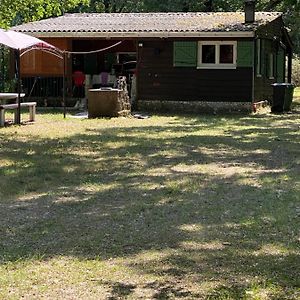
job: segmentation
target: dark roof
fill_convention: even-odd
[[[90,35],[97,36],[113,35],[116,36],[130,36],[134,34],[141,36],[161,35],[166,34],[169,36],[176,34],[190,35],[199,33],[224,32],[253,32],[259,27],[272,21],[281,16],[281,13],[261,12],[257,12],[255,18],[255,22],[251,24],[244,24],[245,17],[243,12],[225,12],[221,13],[109,13],[85,13],[67,14],[62,16],[29,23],[11,28],[22,32],[45,36],[51,33],[51,36],[65,36],[86,33]]]

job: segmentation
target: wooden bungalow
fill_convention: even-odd
[[[24,24],[12,29],[36,36],[68,52],[67,75],[71,91],[72,73],[76,68],[81,68],[84,73],[95,79],[104,71],[112,76],[124,73],[132,77],[136,73],[136,99],[139,106],[162,103],[168,103],[172,106],[178,103],[241,103],[249,104],[265,100],[271,100],[273,92],[271,84],[277,82],[291,82],[292,44],[281,13],[267,12],[255,12],[255,2],[247,0],[245,12],[197,13],[89,13],[66,14],[60,17]],[[22,59],[23,81],[28,83],[27,92],[31,89],[33,81],[49,79],[60,84],[63,72],[62,61],[45,53],[27,53]],[[49,96],[56,96],[49,86]],[[94,84],[102,84],[94,79]]]

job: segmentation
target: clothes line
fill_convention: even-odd
[[[81,55],[88,54],[92,54],[96,53],[103,52],[110,49],[115,47],[121,44],[122,42],[123,44],[123,41],[119,41],[121,42],[118,42],[112,45],[105,48],[100,49],[92,51],[80,52],[67,51],[63,51],[64,53],[69,54],[83,54]]]
[[[63,54],[78,54],[82,55],[87,54],[91,54],[103,52],[110,49],[115,47],[123,43],[123,40],[105,48],[100,49],[92,51],[77,52],[73,51],[61,50],[57,48],[55,50],[53,49],[36,47],[34,46],[23,51],[22,52],[20,56],[22,57],[22,56],[31,51],[35,50],[39,50],[53,55],[61,59],[63,59]]]
[[[25,48],[22,52],[20,50],[19,58],[25,54],[33,50],[42,50],[42,51],[53,55],[57,57],[63,61],[63,79],[64,77],[63,84],[63,114],[65,119],[66,117],[66,81],[65,79],[67,74],[66,70],[67,68],[66,64],[67,58],[70,55],[81,55],[99,53],[103,52],[116,47],[117,46],[123,43],[123,41],[120,41],[110,46],[100,49],[92,51],[82,51],[78,52],[74,51],[61,50],[55,47],[54,46],[52,50],[48,47],[39,47],[36,45],[34,45],[30,47]]]

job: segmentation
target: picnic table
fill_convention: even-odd
[[[0,100],[6,100],[15,99],[15,101],[18,97],[18,93],[0,93]],[[26,95],[23,93],[21,93],[20,96],[23,97]]]
[[[14,120],[16,124],[17,117],[17,113],[18,105],[17,101],[18,97],[18,93],[0,93],[0,127],[4,127],[5,125],[5,114],[6,110],[14,110]],[[22,102],[21,104],[20,102],[20,107],[28,107],[29,109],[29,121],[34,121],[35,119],[36,106],[36,102]],[[8,99],[9,100],[16,100],[12,102],[14,103],[7,104]],[[23,98],[26,94],[22,93],[19,96]]]

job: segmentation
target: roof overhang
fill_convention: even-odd
[[[288,31],[287,28],[284,27],[283,30],[283,35],[285,39],[285,41],[286,41],[290,51],[292,51],[293,47],[294,46]]]
[[[28,34],[41,38],[96,38],[107,39],[146,38],[251,38],[255,37],[255,33],[253,31],[241,32],[237,32],[231,31],[233,32],[28,32]]]

